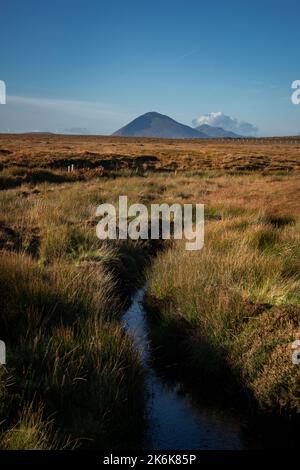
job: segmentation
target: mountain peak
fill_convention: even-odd
[[[155,111],[149,111],[139,117],[145,116],[152,117],[161,117],[166,115],[162,115],[162,114]]]
[[[185,139],[192,138],[206,138],[205,134],[191,127],[178,122],[166,115],[161,114],[155,111],[150,111],[138,117],[114,133],[113,135],[118,136],[148,137],[165,138],[181,138]]]

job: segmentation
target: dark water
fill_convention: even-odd
[[[156,371],[151,363],[151,353],[148,330],[146,319],[146,313],[141,303],[144,295],[144,290],[140,289],[133,297],[131,307],[124,313],[123,324],[126,330],[132,334],[140,353],[146,376],[146,392],[147,399],[146,408],[148,423],[148,430],[146,434],[144,446],[145,449],[166,450],[170,449],[174,450],[231,449],[242,449],[247,448],[248,444],[244,442],[241,427],[239,420],[231,414],[218,409],[201,405],[193,399],[191,395],[181,393],[182,387],[180,382],[171,383],[164,375]]]

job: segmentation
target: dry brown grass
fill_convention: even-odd
[[[300,338],[300,251],[299,220],[275,228],[270,218],[261,212],[239,215],[229,214],[220,221],[207,222],[204,248],[199,252],[188,253],[181,242],[176,243],[173,248],[156,258],[149,276],[148,306],[159,308],[161,315],[154,328],[158,343],[162,344],[174,361],[183,361],[185,368],[196,377],[204,374],[218,381],[228,369],[241,380],[245,388],[253,394],[259,406],[280,413],[300,412],[299,392],[300,388],[300,367],[291,363],[292,342]],[[169,332],[174,334],[172,339]]]
[[[119,195],[126,194],[130,202],[205,203],[207,232],[204,250],[193,254],[185,252],[179,243],[156,259],[150,278],[150,295],[161,307],[161,343],[167,338],[176,345],[175,354],[191,352],[190,360],[194,375],[200,368],[221,373],[225,356],[227,366],[233,368],[261,405],[270,409],[298,410],[299,369],[291,369],[289,344],[299,331],[299,295],[300,142],[268,140],[258,143],[225,141],[184,141],[43,135],[0,135],[0,186],[6,190],[0,191],[0,229],[2,330],[9,339],[13,369],[10,375],[0,370],[0,423],[4,415],[8,417],[2,424],[3,446],[9,448],[53,448],[53,437],[59,427],[63,436],[83,437],[113,442],[128,428],[128,437],[136,431],[130,420],[131,406],[141,395],[141,378],[138,359],[130,341],[121,330],[118,321],[120,313],[120,278],[127,293],[133,288],[145,262],[145,246],[126,244],[102,244],[95,238],[95,209],[102,202],[117,202]],[[80,415],[81,405],[75,401],[78,390],[90,410],[82,409],[85,419]],[[37,380],[44,381],[37,401],[32,405]],[[183,351],[177,339],[179,331],[185,338]],[[67,173],[66,166],[75,163],[75,173]],[[68,421],[75,409],[80,421]],[[91,381],[77,381],[78,374],[85,379],[92,372]],[[122,430],[118,424],[121,411],[124,415]],[[99,403],[96,383],[103,392]],[[77,329],[81,318],[85,324],[81,332]],[[66,362],[69,370],[67,379],[64,374]],[[49,414],[55,414],[49,427]],[[20,393],[23,399],[17,407]]]
[[[68,165],[73,163],[78,171],[103,167],[109,170],[114,169],[139,168],[144,171],[185,171],[208,172],[214,171],[231,172],[247,172],[251,171],[282,172],[296,171],[300,169],[300,139],[263,139],[257,143],[248,141],[182,140],[85,136],[66,136],[37,134],[13,135],[0,135],[0,162],[4,167],[19,166],[66,170]]]
[[[130,441],[140,425],[142,412],[141,400],[142,392],[142,375],[137,354],[130,339],[125,334],[117,321],[122,307],[116,282],[101,260],[94,263],[82,263],[78,266],[60,257],[55,259],[47,266],[27,255],[3,250],[0,259],[1,297],[0,306],[0,320],[1,338],[5,340],[7,348],[7,366],[0,368],[1,421],[0,438],[3,447],[12,449],[53,448],[54,439],[59,448],[76,441],[79,445],[103,447],[125,445],[121,438],[125,433]],[[52,422],[49,427],[49,416]]]

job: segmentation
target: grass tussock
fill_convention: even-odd
[[[1,316],[0,320],[2,336],[6,343],[8,352],[9,376],[1,378],[2,392],[8,399],[3,402],[1,413],[4,446],[19,448],[27,445],[41,447],[46,441],[42,434],[43,422],[47,423],[48,417],[53,416],[53,429],[58,432],[58,443],[75,440],[86,445],[117,446],[121,435],[126,434],[128,427],[138,428],[137,422],[141,421],[141,399],[142,375],[137,356],[130,339],[125,335],[117,320],[120,310],[119,300],[116,296],[114,282],[101,266],[84,266],[79,269],[68,264],[58,263],[46,268],[38,266],[38,262],[24,255],[1,254]],[[29,408],[22,418],[18,418],[18,410],[32,401],[35,407],[40,402],[44,410],[38,412],[36,427],[30,424],[35,415]],[[45,425],[44,432],[51,435],[51,430]],[[131,434],[127,440],[137,438]]]
[[[54,450],[59,448],[52,433],[52,420],[43,420],[43,408],[40,406],[35,410],[33,405],[31,404],[24,407],[16,425],[3,434],[1,440],[1,448],[4,450]],[[69,441],[67,445],[69,448]]]
[[[148,305],[152,311],[160,311],[153,328],[155,341],[163,347],[165,353],[174,360],[181,361],[188,370],[198,377],[208,376],[216,381],[229,383],[228,375],[234,375],[252,394],[261,408],[285,413],[300,412],[300,370],[291,360],[291,345],[300,335],[299,223],[285,224],[275,229],[270,221],[261,222],[262,215],[254,215],[231,217],[217,222],[208,222],[206,226],[205,245],[201,252],[186,252],[182,243],[176,243],[174,248],[157,258],[149,275]]]

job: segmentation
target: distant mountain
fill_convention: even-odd
[[[230,131],[227,131],[220,127],[215,127],[204,124],[195,128],[182,124],[167,116],[156,112],[149,112],[138,117],[111,135],[117,136],[140,137],[171,138],[183,139],[206,138],[237,138],[241,136]]]
[[[155,112],[149,112],[138,117],[117,131],[112,135],[117,136],[148,137],[165,138],[176,138],[180,139],[199,138],[207,138],[206,134],[200,131],[186,125],[180,123],[165,115]]]
[[[205,134],[211,138],[224,138],[228,137],[231,138],[235,138],[242,137],[237,134],[233,132],[224,130],[222,127],[216,127],[210,126],[206,124],[202,124],[204,125],[197,126],[195,129]]]

